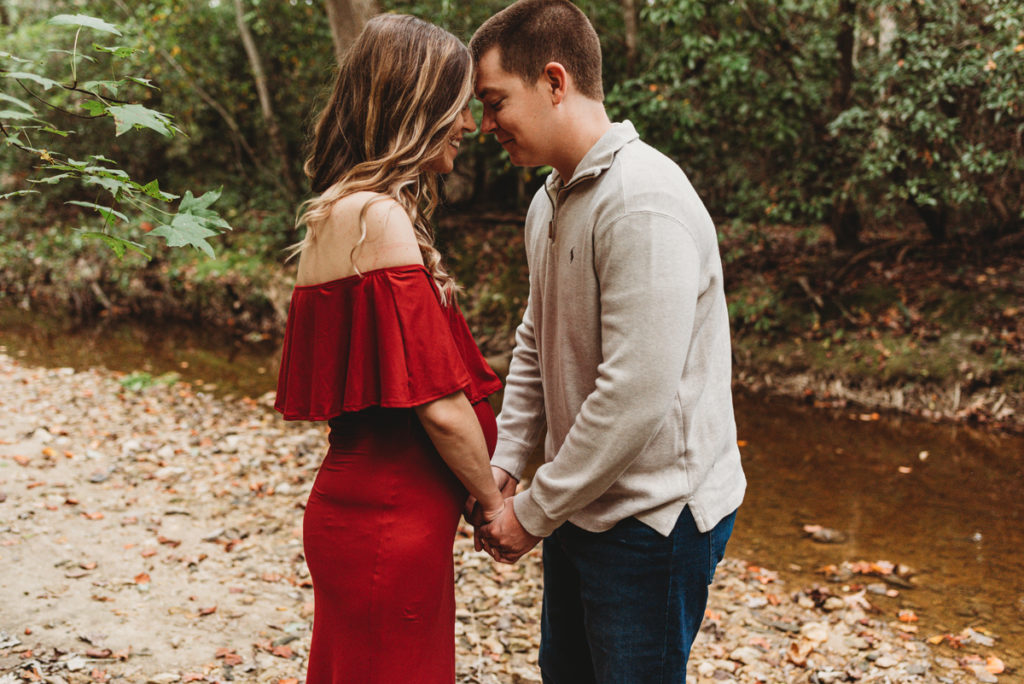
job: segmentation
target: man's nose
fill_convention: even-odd
[[[485,109],[483,113],[480,126],[481,132],[485,134],[495,132],[496,126],[493,115]]]

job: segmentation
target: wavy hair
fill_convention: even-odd
[[[372,191],[396,200],[410,216],[424,262],[441,291],[442,301],[449,301],[457,290],[453,278],[444,270],[429,221],[439,202],[437,174],[423,170],[423,164],[440,156],[448,143],[449,132],[472,94],[472,64],[469,49],[449,32],[412,16],[385,14],[370,19],[340,63],[330,99],[315,121],[312,145],[304,169],[317,196],[302,204],[296,226],[306,226],[305,239],[293,248],[295,254],[314,242],[337,200],[358,191]],[[355,270],[355,258],[366,237],[366,212],[371,204],[385,197],[369,200],[359,212],[360,236],[351,253]]]

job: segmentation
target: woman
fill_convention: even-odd
[[[485,522],[502,511],[503,499],[492,478],[488,459],[496,437],[495,419],[485,399],[501,385],[482,357],[454,300],[456,289],[433,244],[428,220],[437,203],[437,174],[451,172],[462,136],[477,128],[467,108],[472,86],[469,50],[446,31],[409,16],[382,15],[370,20],[342,62],[330,100],[317,121],[313,151],[305,166],[316,194],[299,220],[306,228],[290,310],[275,407],[288,419],[330,420],[330,447],[313,486],[304,516],[304,548],[314,587],[315,615],[307,682],[453,683],[454,679],[454,590],[452,546],[460,512],[469,494],[479,502]]]

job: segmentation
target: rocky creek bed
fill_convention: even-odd
[[[0,684],[27,682],[302,682],[313,616],[312,587],[302,556],[301,512],[327,439],[322,425],[284,423],[270,408],[271,398],[217,398],[195,384],[156,381],[100,370],[46,369],[24,365],[0,352]],[[873,597],[905,591],[910,573],[897,565],[844,568],[841,581],[789,586],[772,570],[729,557],[718,569],[705,622],[691,656],[689,680],[697,682],[1020,682],[1022,674],[1005,665],[999,635],[966,627],[956,634],[940,632],[912,612],[878,608]],[[461,529],[454,549],[457,578],[457,680],[461,683],[540,682],[537,659],[542,560],[537,549],[516,566],[499,565],[473,550],[469,529]]]

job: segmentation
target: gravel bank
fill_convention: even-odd
[[[0,652],[0,682],[268,682],[296,684],[303,680],[312,616],[312,591],[300,544],[302,508],[326,442],[323,427],[284,423],[268,408],[269,398],[216,398],[195,386],[107,372],[26,367],[0,352]],[[898,591],[890,585],[826,584],[814,587],[786,586],[772,571],[729,558],[719,567],[705,624],[691,658],[690,681],[785,682],[1019,682],[1022,674],[1002,670],[998,636],[969,630],[955,635],[934,633],[912,614],[888,615],[872,607],[873,592]],[[536,550],[517,566],[501,566],[473,550],[468,530],[462,529],[455,548],[458,593],[457,656],[459,683],[540,682],[536,661],[539,634],[540,556]]]

